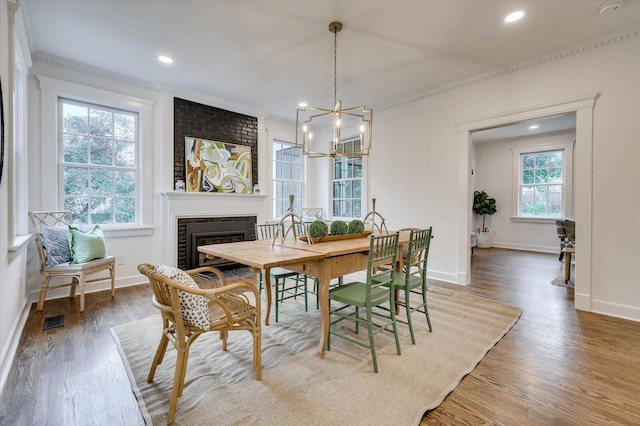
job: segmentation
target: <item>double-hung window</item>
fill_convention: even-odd
[[[273,140],[273,212],[274,218],[281,218],[289,212],[290,202],[290,195],[294,194],[294,213],[300,215],[302,211],[303,189],[303,158],[302,149],[283,141]]]
[[[333,218],[362,218],[362,179],[363,175],[362,158],[352,158],[348,156],[339,156],[334,158],[333,165],[333,178],[332,183],[333,189],[332,193],[333,197]],[[359,153],[361,145],[359,138],[341,142],[338,147],[338,152],[346,154]]]
[[[518,166],[513,168],[517,171],[517,196],[513,198],[517,200],[516,218],[555,218],[572,216],[572,171],[573,153],[572,144],[565,144],[543,147],[535,149],[514,151],[514,160]]]
[[[67,99],[59,98],[59,118],[60,122],[62,159],[60,165],[61,181],[61,190],[64,208],[72,212],[74,219],[86,224],[132,225],[137,223],[138,199],[138,162],[137,158],[138,144],[138,113]]]

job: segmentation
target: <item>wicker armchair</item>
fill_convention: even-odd
[[[45,227],[67,227],[72,224],[72,213],[68,211],[41,211],[28,213],[35,232],[36,244],[39,253],[41,280],[41,287],[40,294],[36,309],[40,312],[43,308],[47,290],[63,287],[70,286],[70,297],[75,298],[76,285],[80,288],[80,312],[84,312],[85,304],[85,288],[88,283],[105,280],[107,277],[89,279],[88,277],[103,271],[108,272],[111,283],[111,297],[115,297],[115,256],[108,256],[82,263],[73,264],[68,261],[51,266],[47,266],[47,259],[51,248],[45,247],[43,232]],[[61,284],[50,286],[50,280],[67,279],[72,281]]]
[[[253,364],[256,370],[256,380],[261,380],[261,346],[260,301],[259,293],[253,284],[242,282],[227,284],[223,275],[219,270],[211,267],[204,267],[185,272],[197,282],[200,288],[189,287],[159,272],[155,264],[142,264],[137,267],[139,272],[148,277],[153,293],[152,303],[162,314],[163,327],[162,335],[151,366],[147,381],[152,382],[157,366],[162,363],[169,341],[173,344],[177,352],[175,371],[167,423],[172,424],[175,419],[178,398],[182,395],[190,345],[203,333],[210,331],[219,331],[222,342],[222,350],[227,351],[228,331],[247,330],[253,335]],[[188,317],[181,306],[180,294],[205,296],[208,301],[208,310],[210,314],[210,321],[208,331],[184,321]]]

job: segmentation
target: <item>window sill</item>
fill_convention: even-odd
[[[526,217],[519,217],[515,216],[510,218],[512,222],[527,223],[553,224],[555,224],[555,220],[561,219],[560,217],[556,218],[557,217],[549,218]]]
[[[23,251],[25,251],[29,241],[31,238],[31,233],[26,235],[21,235],[15,237],[12,244],[8,250],[8,261],[11,262],[17,258]]]

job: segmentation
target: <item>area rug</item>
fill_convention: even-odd
[[[413,314],[417,345],[412,345],[407,326],[400,324],[402,355],[397,355],[392,333],[376,334],[379,373],[374,373],[370,352],[354,344],[334,337],[324,359],[317,357],[320,317],[313,300],[309,300],[309,312],[305,312],[300,299],[286,301],[281,305],[280,322],[263,327],[262,380],[256,382],[251,353],[251,338],[248,332],[230,333],[227,352],[222,352],[217,333],[206,333],[191,347],[183,395],[178,401],[176,424],[181,425],[348,425],[388,424],[401,425],[418,425],[425,412],[438,406],[467,373],[472,371],[489,350],[515,325],[521,313],[520,309],[448,289],[430,287],[429,302],[433,331],[429,334],[425,316]],[[163,363],[158,367],[153,384],[145,381],[160,337],[161,319],[157,315],[116,327],[112,330],[146,424],[165,425],[175,365],[175,350],[170,345]]]

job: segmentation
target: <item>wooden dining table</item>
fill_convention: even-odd
[[[254,272],[264,271],[263,275],[267,292],[267,306],[265,318],[265,325],[269,325],[269,319],[272,302],[272,288],[270,278],[270,268],[281,267],[318,278],[318,293],[321,315],[321,330],[318,354],[320,358],[324,358],[329,329],[329,289],[331,279],[341,277],[348,274],[366,269],[368,262],[368,253],[370,246],[370,237],[359,238],[320,242],[312,244],[297,239],[289,238],[283,241],[279,241],[274,244],[271,240],[262,240],[206,245],[198,247],[198,251],[210,256],[218,257],[251,267]],[[399,239],[399,254],[409,241],[409,232],[400,232]],[[397,270],[402,270],[402,256],[398,255],[398,261]]]

